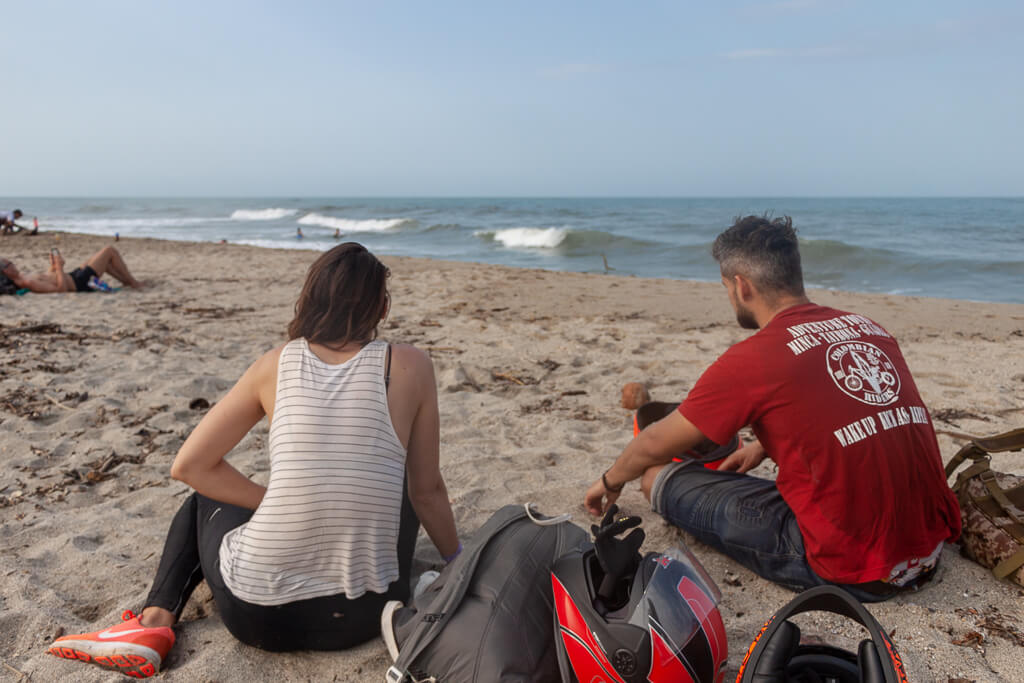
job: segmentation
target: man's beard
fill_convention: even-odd
[[[736,319],[741,328],[754,330],[760,328],[752,312],[740,304],[737,303],[736,308]]]

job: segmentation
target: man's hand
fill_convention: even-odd
[[[606,472],[610,485],[617,486],[620,482],[624,484],[639,478],[651,467],[667,464],[675,454],[687,451],[703,440],[704,436],[697,427],[676,410],[642,430],[626,447],[613,465]],[[595,516],[603,514],[607,507],[618,499],[620,493],[608,491],[600,478],[586,491],[584,503],[589,513]]]
[[[620,496],[621,492],[610,492],[605,488],[602,480],[599,479],[586,491],[584,503],[589,513],[594,516],[599,516],[603,514],[608,506],[612,505]]]
[[[50,255],[50,271],[63,273],[65,262],[59,251],[51,250]]]
[[[739,473],[744,473],[758,466],[766,456],[765,450],[759,441],[754,441],[741,447],[723,460],[717,469],[720,471],[735,471]]]

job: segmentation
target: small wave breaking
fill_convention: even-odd
[[[390,230],[408,222],[408,219],[364,219],[360,220],[339,218],[315,213],[309,213],[298,220],[298,224],[320,226],[339,230],[344,233],[361,232],[382,232]]]
[[[477,231],[473,235],[496,241],[509,248],[527,248],[550,249],[556,248],[564,243],[571,230],[565,228],[549,227],[551,228],[518,227],[491,231]]]
[[[263,209],[240,209],[233,211],[230,217],[231,220],[249,221],[276,220],[284,218],[298,213],[296,209],[278,208],[265,208]]]

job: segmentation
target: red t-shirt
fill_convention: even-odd
[[[731,347],[703,373],[678,410],[704,434],[718,443],[725,443],[742,427],[750,425],[768,454],[778,464],[777,489],[794,512],[803,536],[809,565],[823,578],[840,583],[859,583],[888,578],[893,567],[906,560],[928,556],[942,540],[956,540],[961,524],[958,504],[946,481],[938,445],[930,419],[895,339],[869,318],[809,303],[786,309],[752,337]]]

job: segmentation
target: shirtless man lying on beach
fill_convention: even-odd
[[[813,304],[805,294],[796,233],[788,217],[772,220],[748,215],[717,237],[712,251],[740,327],[760,331],[727,350],[701,376],[678,409],[639,433],[613,464],[584,494],[589,513],[599,515],[617,499],[624,484],[637,478],[655,513],[760,575],[792,590],[839,583],[861,601],[880,601],[923,584],[933,576],[944,542],[957,539],[962,525],[958,505],[947,484],[933,427],[895,338],[867,317]],[[758,439],[732,453],[715,471],[692,463],[671,463],[673,457],[692,448],[706,437],[722,445],[748,424]],[[776,482],[746,474],[768,456],[778,467]]]
[[[65,261],[58,250],[52,249],[50,253],[50,268],[46,272],[31,274],[22,274],[12,262],[0,258],[0,272],[21,288],[25,288],[35,293],[76,292],[90,292],[89,281],[93,276],[99,277],[108,272],[126,286],[140,289],[143,285],[131,275],[121,255],[115,248],[108,246],[100,250],[78,268],[68,273],[64,272]]]

